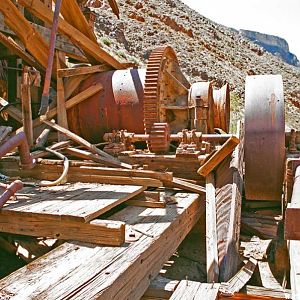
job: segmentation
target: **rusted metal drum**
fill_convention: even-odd
[[[249,76],[246,78],[245,101],[245,191],[247,200],[262,200],[281,201],[284,172],[285,154],[285,131],[284,108],[283,86],[282,77],[279,75],[260,75],[256,76]]]
[[[103,90],[68,111],[68,122],[70,130],[83,137],[91,142],[96,143],[102,140],[104,133],[116,130],[126,129],[130,132],[140,133],[144,133],[143,112],[143,103],[144,91],[145,73],[145,69],[130,69],[126,70],[117,70],[95,74],[80,84],[79,92],[84,90],[97,83],[102,83],[104,87]]]
[[[194,108],[194,116],[190,116],[193,121],[192,127],[201,132],[206,133],[214,133],[214,104],[212,88],[210,82],[198,82],[191,85],[189,92],[188,101],[189,108]]]
[[[213,90],[214,108],[214,126],[215,128],[219,128],[228,133],[229,132],[230,120],[230,95],[229,84],[225,84],[221,89],[217,89]]]

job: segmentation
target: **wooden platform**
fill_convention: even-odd
[[[125,242],[125,225],[121,222],[101,220],[94,220],[95,218],[145,190],[145,187],[139,186],[128,186],[112,185],[92,183],[76,183],[59,186],[46,188],[32,187],[23,188],[16,196],[16,200],[10,200],[0,211],[0,231],[5,232],[35,236],[41,236],[58,238],[63,239],[72,239],[96,243],[102,243],[112,245],[119,245]]]
[[[168,205],[164,208],[154,208],[128,207],[113,215],[109,220],[125,222],[128,230],[134,231],[136,240],[125,244],[121,247],[104,247],[76,242],[69,242],[65,243],[49,253],[15,272],[0,281],[0,298],[21,299],[89,299],[140,299],[146,290],[152,278],[156,276],[165,262],[175,251],[181,242],[203,213],[205,209],[205,202],[195,194],[178,193],[174,196],[177,204]]]

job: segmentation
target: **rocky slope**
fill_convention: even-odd
[[[293,65],[294,66],[300,67],[300,63],[296,55],[295,55],[289,51],[289,46],[286,40],[277,36],[265,34],[253,31],[245,30],[239,30],[240,35],[251,40],[252,41],[256,44],[262,47],[267,51],[277,56],[282,59],[289,64]]]
[[[191,82],[201,80],[211,80],[215,86],[222,86],[226,81],[230,84],[232,92],[232,100],[231,104],[234,117],[239,118],[243,113],[243,99],[245,78],[247,74],[279,74],[283,76],[285,92],[287,125],[300,130],[300,69],[287,64],[280,59],[267,52],[261,47],[244,38],[237,33],[226,27],[207,19],[178,0],[119,0],[118,4],[121,12],[119,20],[113,15],[108,5],[101,3],[101,8],[93,8],[97,15],[95,29],[100,43],[109,51],[124,60],[131,60],[142,65],[146,63],[152,49],[160,45],[171,45],[176,51],[181,67]]]

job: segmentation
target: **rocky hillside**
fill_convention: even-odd
[[[266,50],[282,59],[289,64],[299,67],[300,67],[300,63],[296,55],[295,55],[289,51],[289,46],[286,40],[277,36],[265,34],[253,31],[245,30],[239,30],[239,33],[243,36],[249,39],[255,43],[256,44],[263,47]]]
[[[121,12],[119,20],[113,15],[109,6],[101,1],[96,1],[98,8],[92,8],[97,14],[95,29],[100,43],[108,50],[122,59],[138,62],[142,65],[146,63],[152,49],[160,45],[170,45],[176,50],[182,69],[191,82],[202,80],[211,80],[215,86],[222,86],[226,81],[230,84],[232,92],[232,108],[236,119],[243,114],[243,99],[245,78],[247,74],[282,74],[284,82],[286,106],[287,125],[300,130],[300,69],[287,64],[280,59],[267,52],[261,47],[244,38],[237,33],[226,27],[211,21],[190,8],[178,0],[118,0],[119,7]]]

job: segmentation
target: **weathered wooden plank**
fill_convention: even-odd
[[[288,203],[285,213],[285,239],[290,240],[300,240],[300,232],[299,227],[300,221],[300,166],[298,166],[295,171],[294,179],[293,188],[291,199],[291,203]]]
[[[71,68],[63,69],[59,69],[58,72],[58,76],[61,77],[70,77],[84,75],[97,73],[111,70],[112,69],[110,66],[103,64],[100,65],[90,66]]]
[[[68,182],[82,182],[114,184],[137,185],[152,187],[160,187],[164,185],[159,179],[143,177],[140,175],[136,177],[132,176],[128,177],[126,174],[122,176],[112,176],[106,175],[90,174],[88,169],[84,172],[83,170],[77,169],[76,172],[72,172],[72,166],[68,173]],[[19,169],[17,160],[13,163],[10,161],[0,161],[0,167],[3,173],[9,176],[20,176],[26,178],[32,178],[44,180],[53,180],[57,179],[60,175],[62,171],[62,166],[45,166],[38,164],[31,170]]]
[[[113,161],[112,160],[102,156],[96,155],[87,151],[81,149],[71,148],[73,147],[68,147],[66,150],[68,153],[76,157],[78,157],[82,159],[91,160],[95,162],[101,163],[110,167],[119,167],[128,169],[132,169],[132,166],[128,164],[121,162],[117,160]]]
[[[25,132],[28,144],[30,147],[33,146],[33,126],[32,119],[31,98],[31,93],[29,80],[29,76],[27,68],[23,71],[22,77],[21,90],[22,110],[22,115],[24,132]]]
[[[216,283],[203,283],[187,280],[182,280],[179,284],[175,291],[172,295],[170,299],[171,300],[179,300],[186,299],[184,300],[202,299],[213,300],[217,299],[219,287],[220,287],[220,284]]]
[[[237,274],[236,274],[227,282],[222,283],[219,290],[221,294],[225,295],[226,296],[231,296],[235,294],[233,293],[239,292],[246,284],[251,278],[257,265],[257,260],[253,259],[255,258],[250,258]]]
[[[246,300],[244,299],[251,300],[279,300],[292,299],[292,295],[290,290],[284,289],[286,290],[282,290],[270,289],[262,287],[247,285],[241,292],[237,293],[236,293],[232,296],[224,296],[221,294],[219,294],[219,300],[235,299],[236,300]]]
[[[0,216],[8,216],[12,218],[19,216],[25,216],[39,215],[58,220],[69,220],[81,222],[87,222],[104,213],[114,207],[141,193],[146,188],[141,186],[130,186],[110,185],[92,184],[76,183],[73,184],[48,188],[31,188],[16,194],[18,198],[17,202],[13,201],[9,201],[0,212]]]
[[[159,209],[134,207],[126,208],[113,216],[109,219],[122,221],[145,233],[135,242],[127,243],[121,248],[103,247],[79,243],[65,243],[49,253],[0,281],[0,296],[10,295],[16,297],[20,296],[22,299],[45,298],[49,300],[67,299],[140,299],[150,282],[150,278],[156,276],[164,263],[174,252],[180,243],[199,218],[204,211],[204,203],[197,200],[198,195],[184,194],[180,193],[175,196],[178,204]]]
[[[1,3],[0,10],[4,17],[4,22],[15,32],[22,42],[26,48],[31,54],[43,67],[47,67],[48,51],[48,45],[42,37],[31,25],[29,21],[25,19],[25,18],[13,3],[9,0],[2,0]],[[56,70],[56,67],[53,69]]]
[[[57,96],[57,108],[56,106],[57,114],[57,124],[67,129],[68,129],[68,122],[66,108],[63,79],[57,76],[57,90],[56,88]],[[56,51],[56,56],[57,70],[60,69],[60,56],[61,56],[65,59],[65,53]],[[68,139],[65,135],[58,133],[58,142],[63,141]],[[49,117],[52,118],[54,117]]]
[[[232,153],[235,148],[239,143],[239,139],[237,137],[233,136],[227,140],[221,147],[217,152],[216,152],[201,166],[197,172],[198,172],[198,174],[205,177],[206,176],[216,168],[228,155]]]
[[[93,220],[87,223],[72,221],[65,221],[58,219],[49,218],[44,214],[34,214],[28,215],[28,213],[24,214],[20,213],[13,216],[0,214],[0,231],[3,232],[40,237],[46,237],[65,240],[73,240],[113,246],[121,246],[125,241],[125,223],[123,222],[99,220]]]
[[[266,288],[281,289],[283,290],[282,286],[280,284],[274,276],[272,272],[268,261],[258,261],[258,267],[260,275],[261,283],[262,281],[262,286]]]
[[[59,22],[58,30],[62,33],[69,37],[72,42],[80,47],[84,51],[93,57],[96,61],[100,62],[104,62],[108,64],[117,69],[124,69],[125,66],[105,51],[96,43],[92,41],[77,29],[61,18],[60,17]],[[53,19],[53,12],[49,9],[41,2],[38,0],[19,0],[19,3],[28,9],[32,13],[44,21],[51,23]]]
[[[179,178],[175,178],[175,176],[172,181],[168,182],[166,182],[167,184],[177,188],[180,188],[184,190],[197,193],[202,194],[206,192],[204,187],[186,181]]]
[[[89,150],[93,153],[101,156],[105,158],[113,163],[115,162],[118,166],[121,166],[125,168],[131,169],[133,167],[130,165],[122,163],[117,159],[103,151],[99,149],[95,146],[86,140],[76,134],[65,128],[60,126],[57,124],[50,122],[45,119],[42,119],[43,123],[44,123],[50,127],[63,134],[75,142],[83,146]]]
[[[244,151],[243,147],[244,129],[242,123],[238,123],[237,130],[237,138],[241,141],[233,153],[232,158],[229,156],[220,164],[216,170],[216,196],[217,218],[218,251],[220,272],[219,277],[220,281],[228,281],[231,277],[235,275],[239,268],[240,261],[238,252],[240,228],[242,192],[243,186],[243,159]]]
[[[10,51],[18,56],[25,62],[29,65],[35,68],[41,72],[43,73],[45,71],[44,67],[43,67],[35,61],[33,57],[27,53],[10,37],[5,36],[4,34],[0,32],[0,43],[1,43],[10,50]],[[1,25],[1,18],[0,20],[0,27]]]
[[[214,282],[218,282],[219,273],[218,256],[217,240],[216,219],[216,206],[215,181],[214,174],[210,173],[206,178],[206,256],[207,282],[209,283]]]
[[[168,299],[170,298],[180,282],[180,281],[176,280],[172,280],[161,276],[162,275],[158,275],[151,281],[150,285],[141,299],[141,300],[154,299]]]
[[[92,41],[96,43],[97,43],[97,39],[95,34],[91,28],[90,27],[88,22],[82,12],[76,0],[65,0],[62,2],[61,9],[61,13],[66,21],[77,29],[81,32]]]

